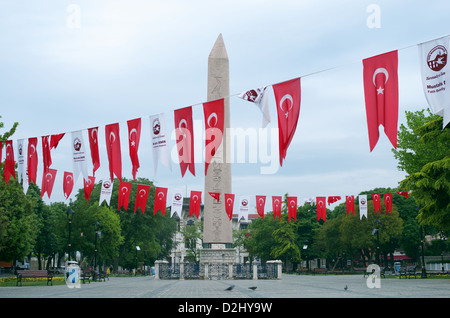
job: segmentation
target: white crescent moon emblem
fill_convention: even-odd
[[[276,206],[277,205],[278,205],[280,201],[277,199],[275,201]]]
[[[95,144],[97,140],[95,139],[97,139],[95,135],[94,137],[94,132],[97,136],[98,135],[97,128],[93,129],[92,128],[91,135],[91,136],[94,141]]]
[[[32,150],[33,150],[33,153],[37,152],[36,151],[35,145],[33,144],[30,145]],[[31,153],[30,155],[32,155]]]
[[[218,120],[217,114],[215,113],[211,113],[207,120],[207,122],[208,126],[212,128],[212,127],[210,123],[211,119],[214,118],[215,118],[215,123],[214,127],[217,124]]]
[[[287,94],[283,96],[280,101],[280,106],[279,104],[280,109],[286,112],[293,107],[293,99],[291,95],[289,94]],[[283,104],[285,100],[289,100],[291,102],[290,106],[288,110],[284,110],[283,108]]]
[[[194,195],[193,198],[195,202],[198,200],[198,196],[196,195]]]
[[[233,200],[230,198],[227,199],[227,204],[230,205],[232,204]]]
[[[124,186],[125,187],[122,187],[121,191],[122,189],[122,194],[126,194],[128,192],[128,188]]]
[[[130,139],[132,139],[132,136],[131,136],[134,132],[137,136],[137,131],[134,127],[130,132],[130,136],[129,134]]]
[[[178,128],[181,128],[179,129],[183,128],[187,128],[187,121],[185,119],[181,119],[179,123]],[[186,125],[184,126],[186,127],[182,127],[182,124]]]
[[[46,179],[48,183],[52,178],[52,174],[51,173],[47,173],[46,175]]]
[[[110,132],[110,134],[109,138],[111,143],[113,143],[115,142],[115,136],[114,132]],[[111,137],[113,137],[113,141],[111,142]]]
[[[68,174],[66,177],[66,179],[67,183],[68,183],[73,180],[73,179],[72,175]]]
[[[290,203],[293,207],[295,205],[295,201],[293,200],[291,200]]]
[[[322,209],[323,205],[323,202],[321,201],[319,201],[319,205]]]
[[[139,193],[141,197],[145,195],[146,193],[145,189],[141,189],[139,192]],[[144,192],[143,193],[143,194],[140,193]]]
[[[264,203],[264,201],[261,197],[259,200],[260,205],[263,205]]]
[[[158,192],[158,195],[157,195],[160,201],[161,200],[164,198],[164,193],[162,192]]]
[[[374,86],[376,86],[375,82],[375,78],[377,74],[381,73],[385,74],[386,80],[385,78],[385,83],[386,83],[389,77],[389,75],[388,71],[384,68],[378,68],[374,71],[373,76],[373,80]]]

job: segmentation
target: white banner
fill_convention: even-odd
[[[368,211],[367,204],[367,195],[359,195],[359,201],[360,219],[362,219],[363,214],[367,219],[367,209]]]
[[[182,217],[183,199],[182,191],[175,189],[172,195],[171,212],[171,216],[172,216],[175,214],[173,213],[177,213],[178,217]]]
[[[99,206],[105,200],[109,207],[110,205],[110,201],[113,187],[113,183],[108,179],[104,180],[103,179],[102,185],[99,202]]]
[[[264,129],[271,120],[269,107],[267,86],[263,88],[261,88],[253,89],[240,94],[238,96],[243,99],[254,103],[261,111],[263,115],[262,126]]]
[[[421,68],[422,83],[426,99],[433,113],[443,117],[443,128],[450,122],[450,87],[447,79],[449,70],[447,63],[449,43],[449,36],[448,36],[426,42],[418,45]]]
[[[243,216],[244,218],[244,219],[248,221],[248,216],[250,209],[250,196],[246,195],[244,196],[240,196],[239,199],[239,206],[238,217],[238,221],[240,221]]]
[[[171,172],[171,167],[169,147],[165,126],[164,114],[162,112],[161,114],[150,116],[151,142],[152,142],[154,165],[154,173],[156,176],[157,166],[160,160]]]
[[[24,193],[26,194],[29,185],[28,183],[27,166],[26,153],[25,155],[26,147],[23,141],[26,139],[18,139],[17,143],[18,163],[18,180],[19,184],[23,180],[22,185]]]
[[[72,145],[73,164],[74,170],[74,184],[78,179],[79,175],[82,174],[84,179],[88,181],[87,159],[87,155],[85,151],[85,147],[84,142],[82,135],[82,131],[75,131],[71,133],[72,137],[72,142],[71,147]]]

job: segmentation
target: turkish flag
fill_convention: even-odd
[[[386,214],[388,214],[388,212],[392,213],[392,193],[384,193],[384,199],[386,210]]]
[[[274,221],[275,219],[275,217],[278,216],[280,222],[281,220],[281,215],[282,197],[280,196],[272,196],[272,206],[274,217]]]
[[[91,176],[88,176],[88,180],[87,180],[83,178],[84,186],[84,192],[85,198],[89,201],[90,196],[95,184],[95,177]]]
[[[317,213],[317,221],[319,221],[321,217],[325,223],[326,219],[326,197],[316,197]]]
[[[138,153],[139,144],[141,131],[141,118],[131,120],[127,121],[128,127],[129,152],[130,157],[132,164],[132,170],[133,180],[135,180],[137,171],[140,166],[139,164]]]
[[[381,211],[381,207],[380,196],[379,194],[372,194],[374,208],[374,212],[377,213],[377,210],[379,214]]]
[[[28,173],[28,183],[30,184],[31,180],[35,185],[36,183],[37,169],[38,162],[37,145],[37,137],[33,137],[28,139],[27,167]]]
[[[52,162],[50,151],[49,138],[49,136],[42,136],[42,141],[43,161],[43,171],[44,175],[45,173],[50,166],[51,166]]]
[[[6,154],[5,159],[4,172],[3,177],[5,181],[6,179],[6,184],[8,184],[10,177],[13,176],[15,180],[15,162],[14,155],[13,144],[12,140],[7,140],[5,143],[5,150]],[[1,148],[1,143],[0,146]],[[1,157],[0,160],[1,162]]]
[[[285,160],[286,155],[289,145],[292,140],[295,133],[300,111],[301,92],[300,77],[292,80],[273,85],[273,88],[277,106],[279,137],[279,146],[280,166],[282,166],[283,160]]]
[[[346,202],[347,216],[351,210],[351,212],[352,212],[355,217],[354,202],[354,196],[352,195],[348,196],[346,196]]]
[[[401,191],[397,192],[398,194],[403,196],[407,198],[409,198],[409,194],[408,191]]]
[[[113,183],[114,173],[118,179],[122,181],[122,172],[121,151],[120,144],[119,127],[119,123],[112,124],[106,125],[105,130],[106,145],[108,158],[109,162],[109,166],[111,182]]]
[[[207,192],[214,198],[215,198],[217,203],[219,203],[220,195],[220,193],[216,192]]]
[[[143,214],[145,213],[145,210],[147,202],[150,189],[150,185],[146,185],[138,184],[137,192],[136,197],[135,204],[134,213],[136,213],[138,207],[140,207]],[[163,215],[165,215],[165,209],[162,210]]]
[[[207,170],[210,163],[215,154],[222,142],[223,131],[224,127],[224,99],[220,99],[209,102],[203,104],[204,115],[205,121],[205,175],[207,174]],[[226,160],[223,157],[222,160]]]
[[[293,217],[295,222],[296,222],[297,210],[297,197],[288,196],[287,198],[288,206],[288,210],[289,222],[291,221],[291,217]]]
[[[327,200],[328,204],[329,205],[342,199],[341,198],[340,196],[329,196]]]
[[[65,133],[60,133],[62,134],[57,134],[51,135],[50,142],[50,149],[56,148],[54,149],[56,149],[58,145],[60,140],[64,137]]]
[[[161,211],[163,215],[165,215],[166,203],[167,197],[167,193],[168,189],[166,188],[160,187],[156,187],[155,193],[154,206],[154,210],[153,214],[154,216],[159,209]]]
[[[190,218],[194,213],[198,219],[199,217],[200,208],[201,202],[201,191],[191,191],[190,196],[189,215]]]
[[[232,218],[232,216],[234,204],[235,195],[233,194],[225,194],[225,209],[230,221]]]
[[[118,211],[120,211],[120,208],[123,206],[126,211],[128,208],[129,200],[131,189],[132,183],[119,181],[121,182],[119,183],[118,198]]]
[[[95,172],[100,166],[99,152],[98,143],[98,127],[88,128],[89,141],[91,156],[92,161],[93,165],[93,174],[95,177]]]
[[[194,135],[193,126],[192,111],[192,107],[186,107],[184,108],[175,110],[174,113],[175,130],[176,136],[177,149],[182,177],[184,177],[186,170],[188,169],[194,177],[195,175],[194,152]]]
[[[65,171],[64,173],[63,182],[63,192],[66,199],[69,197],[73,189],[74,183],[73,173]]]
[[[363,70],[364,86],[365,102],[368,130],[370,149],[371,152],[378,142],[379,136],[379,125],[383,125],[384,131],[394,148],[397,148],[397,134],[398,112],[398,76],[397,72],[398,66],[398,55],[397,51],[392,51],[363,60]]]
[[[57,170],[49,168],[48,168],[46,172],[45,172],[42,180],[41,193],[41,199],[46,191],[49,199],[50,198],[54,183],[57,171]]]
[[[257,213],[258,213],[260,217],[264,218],[264,214],[265,206],[266,196],[260,195],[256,195],[256,205]]]

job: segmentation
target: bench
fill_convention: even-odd
[[[88,270],[83,270],[81,274],[81,279],[84,285],[86,280],[90,283],[90,281],[92,278],[92,271]]]
[[[53,285],[53,275],[46,270],[18,270],[17,273],[17,286],[19,286],[19,282],[21,287],[22,285],[22,278],[47,278],[47,287],[50,281],[51,285]]]
[[[106,279],[107,277],[109,281],[109,276],[106,272],[100,271],[101,272],[96,271],[94,274],[94,280],[102,281],[100,280],[106,281]]]
[[[364,269],[364,277],[368,277],[373,274],[375,274],[375,270],[376,271],[373,267],[372,271],[367,271],[367,269]],[[380,267],[380,271],[379,273],[380,277],[385,277],[385,272],[386,268],[384,267]]]
[[[318,274],[326,274],[328,273],[328,269],[326,268],[314,268],[313,271],[313,275]]]
[[[400,270],[399,278],[401,279],[403,275],[406,278],[404,279],[408,278],[408,280],[411,276],[415,276],[413,277],[416,278],[416,266],[415,265],[411,266],[406,266],[406,268]]]

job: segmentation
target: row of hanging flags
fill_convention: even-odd
[[[252,196],[246,195],[239,197],[239,207],[237,217],[239,222],[242,218],[248,221],[252,209],[251,201],[255,202],[257,214],[264,219],[266,203],[266,195],[260,195]],[[317,211],[317,222],[321,219],[326,223],[326,206],[341,200],[341,196],[324,196],[305,200],[305,203],[312,204],[316,203]],[[156,187],[155,192],[153,214],[154,216],[159,210],[164,216],[165,214],[168,198],[168,188],[162,187]],[[128,209],[132,183],[128,182],[120,182],[118,194],[118,211],[122,208]],[[144,213],[148,199],[150,186],[138,184],[135,202],[134,214],[140,206],[142,212]],[[200,217],[201,202],[202,192],[191,190],[189,200],[189,217]],[[175,214],[182,216],[184,197],[180,191],[174,191],[171,200],[171,217]],[[289,223],[293,219],[296,223],[298,203],[298,196],[287,196],[287,203]],[[101,204],[105,201],[109,206],[112,192],[112,184],[109,180],[105,180],[102,185],[99,204]],[[225,211],[229,219],[232,220],[235,203],[235,194],[225,193],[223,197],[225,204]],[[278,218],[281,222],[282,202],[283,204],[282,196],[272,196],[272,203],[273,219]],[[368,205],[368,195],[358,195],[359,203],[360,220],[364,215],[367,219]],[[355,198],[352,194],[345,197],[346,202],[347,216],[351,212],[355,217]],[[381,194],[371,194],[375,213],[381,213]],[[392,212],[392,193],[384,193],[384,202],[386,211],[386,215]],[[221,193],[217,192],[207,192],[218,202],[220,201]],[[398,194],[408,198],[410,194],[406,191],[399,191]]]
[[[398,100],[398,50],[363,59],[363,72],[365,103],[370,151],[374,150],[379,138],[378,126],[383,125],[385,133],[393,146],[397,147]],[[276,103],[279,137],[279,149],[280,167],[286,158],[287,150],[296,130],[300,112],[301,90],[301,77],[237,94],[241,98],[253,103],[261,110],[263,117],[262,127],[265,127],[271,121],[268,94],[269,87],[272,86]],[[444,118],[443,124],[444,128],[450,120],[450,90],[447,86],[448,69],[447,62],[450,35],[419,44],[418,43],[423,87],[427,101],[433,112]],[[77,179],[82,175],[84,181],[85,195],[88,199],[95,182],[95,172],[100,167],[99,150],[98,127],[87,128],[90,154],[93,167],[92,177],[89,174],[87,166],[88,159],[86,146],[83,137],[82,130],[71,132],[73,171],[64,171],[63,187],[64,195],[68,198]],[[174,122],[179,162],[182,178],[188,170],[195,177],[194,154],[194,136],[192,112],[192,106],[174,110]],[[221,145],[224,126],[224,98],[202,103],[205,123],[205,175],[216,149]],[[27,153],[25,153],[25,139],[17,139],[18,165],[18,181],[22,183],[25,193],[30,183],[36,183],[38,160],[37,146],[39,141],[36,136],[27,139]],[[154,168],[155,174],[159,160],[171,170],[169,148],[164,113],[150,116]],[[122,182],[122,159],[119,132],[119,123],[105,125],[105,141],[109,167],[111,185],[115,175]],[[41,136],[42,149],[43,171],[41,193],[50,196],[57,171],[52,168],[51,150],[57,148],[59,142],[67,133]],[[138,151],[141,133],[141,118],[127,121],[128,133],[129,156],[132,164],[132,174],[134,180],[139,167]],[[7,184],[11,176],[15,177],[15,160],[12,140],[5,140],[6,153],[3,177]],[[149,191],[142,185],[141,193]]]

